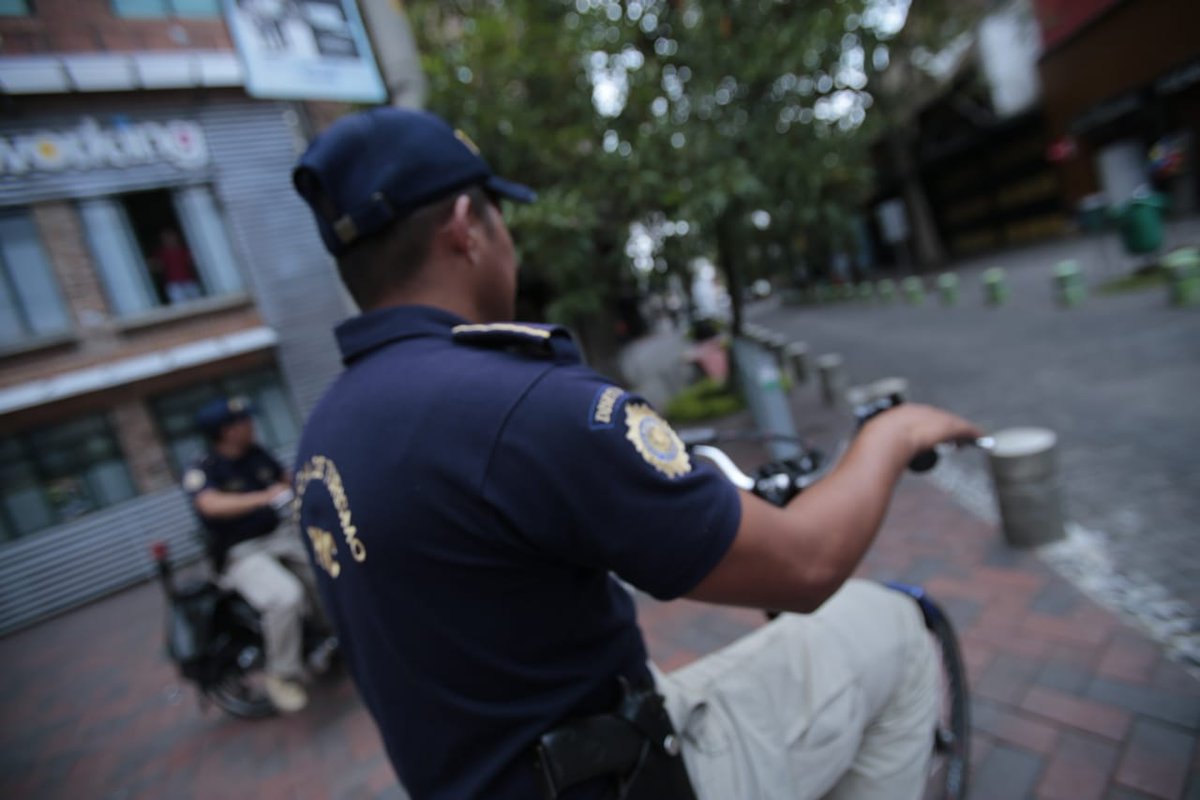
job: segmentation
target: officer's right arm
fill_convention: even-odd
[[[218,481],[210,472],[205,461],[185,471],[182,482],[183,488],[190,497],[194,508],[201,517],[215,520],[236,518],[268,506],[278,494],[289,491],[287,484],[276,483],[264,489],[250,492],[233,492],[223,491],[217,488]]]
[[[225,492],[214,489],[205,489],[194,495],[193,502],[196,509],[202,516],[212,519],[221,519],[236,518],[268,506],[276,495],[288,491],[288,486],[281,484],[276,484],[266,489],[244,493]]]
[[[808,613],[816,609],[849,578],[871,544],[881,524],[894,487],[912,457],[940,442],[978,436],[980,432],[966,420],[937,409],[914,404],[901,406],[875,418],[863,428],[842,460],[827,476],[793,500],[786,508],[778,508],[747,492],[741,492],[741,519],[735,539],[720,561],[687,596],[702,601]]]

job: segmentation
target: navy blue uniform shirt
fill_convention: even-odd
[[[209,489],[231,493],[246,493],[262,490],[282,480],[283,468],[271,454],[257,444],[252,444],[245,454],[235,460],[210,451],[185,472],[182,481],[184,490],[193,498],[202,491]],[[218,569],[222,568],[227,552],[238,543],[269,534],[277,527],[278,519],[275,509],[264,507],[234,518],[212,519],[197,513],[207,532],[209,555]]]
[[[737,492],[715,469],[691,463],[675,433],[639,397],[626,393],[582,364],[574,344],[562,329],[519,324],[469,325],[442,309],[408,306],[370,312],[340,325],[336,334],[348,368],[320,401],[306,425],[295,466],[300,526],[355,680],[382,733],[390,759],[414,800],[536,799],[532,748],[538,735],[565,719],[614,707],[619,675],[645,680],[647,656],[630,595],[609,572],[662,599],[689,592],[722,558],[736,534],[741,512]]]

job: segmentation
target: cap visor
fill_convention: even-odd
[[[485,182],[485,186],[490,190],[513,201],[524,203],[530,203],[536,200],[537,196],[535,191],[524,185],[493,176]]]

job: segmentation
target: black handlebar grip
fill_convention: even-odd
[[[938,463],[939,457],[938,453],[932,449],[919,452],[908,464],[908,469],[915,473],[921,473],[929,471]]]

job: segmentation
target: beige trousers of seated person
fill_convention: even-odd
[[[653,670],[671,720],[682,735],[684,760],[699,800],[790,800],[812,798],[903,800],[921,796],[930,758],[938,697],[936,652],[914,601],[892,590],[865,581],[850,581],[813,615],[787,614],[723,649],[669,674]]]
[[[294,525],[284,523],[269,535],[239,543],[230,549],[219,582],[222,587],[236,591],[259,612],[263,629],[265,672],[286,679],[295,679],[303,674],[302,651],[303,621],[306,614],[321,615],[315,581],[305,548]]]

